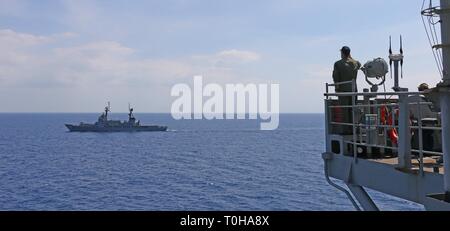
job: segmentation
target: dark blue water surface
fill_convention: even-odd
[[[163,133],[117,133],[107,134],[85,133],[70,133],[65,130],[64,123],[94,122],[98,114],[0,114],[0,210],[196,210],[354,210],[344,195],[327,184],[324,179],[321,155],[324,149],[323,114],[281,115],[279,129],[275,131],[259,131],[259,121],[174,121],[169,114],[136,114],[143,124],[161,124],[169,126],[170,131]],[[371,192],[380,208],[390,210],[419,210],[420,206],[377,193]],[[126,115],[116,114],[111,117],[124,120]]]

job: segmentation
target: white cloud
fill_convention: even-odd
[[[18,100],[27,101],[23,98],[31,98],[39,102],[39,97],[34,89],[39,89],[47,93],[42,96],[55,101],[51,105],[65,105],[59,101],[76,102],[77,94],[83,94],[85,98],[96,99],[98,95],[106,96],[112,95],[111,88],[116,92],[120,91],[121,99],[131,95],[159,94],[152,96],[152,100],[161,101],[158,105],[159,111],[163,111],[164,107],[170,107],[170,88],[176,83],[184,82],[189,84],[193,75],[204,75],[206,81],[213,81],[218,83],[243,82],[246,76],[241,73],[242,65],[260,60],[260,55],[254,52],[235,50],[227,50],[208,55],[198,55],[165,59],[152,59],[139,57],[134,49],[113,41],[97,41],[68,46],[64,41],[79,36],[70,32],[46,36],[21,33],[11,30],[0,30],[0,87]],[[103,103],[104,98],[99,98],[97,104]],[[48,109],[53,112],[59,109]],[[75,40],[67,44],[75,44]],[[1,110],[9,111],[7,107]],[[9,109],[15,111],[22,111],[17,109]],[[21,89],[28,89],[25,93]],[[167,92],[166,97],[163,92]]]
[[[30,34],[20,33],[14,31],[9,29],[2,29],[4,30],[0,30],[0,45],[2,49],[10,48],[13,47],[32,46],[41,44],[50,41],[50,37],[42,36],[38,36]]]
[[[62,58],[67,57],[71,57],[81,59],[85,58],[94,59],[101,57],[106,58],[106,57],[113,58],[125,58],[134,53],[133,49],[126,47],[116,42],[106,41],[96,42],[85,44],[79,46],[58,48],[54,49],[53,51],[57,56]]]
[[[211,74],[215,76],[222,76],[222,79],[226,79],[230,80],[230,72],[236,71],[236,69],[242,69],[242,66],[244,66],[261,60],[261,55],[255,52],[251,51],[232,49],[228,50],[224,50],[213,54],[207,55],[196,55],[192,56],[190,62],[201,70],[206,71]]]
[[[261,58],[262,57],[258,54],[254,52],[248,51],[244,51],[233,49],[232,50],[228,50],[222,51],[217,54],[217,57],[220,59],[234,61],[244,62],[248,62],[259,61]]]
[[[212,55],[203,55],[170,59],[154,59],[136,58],[134,50],[119,43],[111,41],[92,42],[70,47],[59,47],[51,48],[53,44],[67,37],[76,36],[71,33],[66,33],[48,36],[42,36],[20,33],[10,30],[0,30],[0,46],[3,51],[0,55],[0,73],[1,85],[17,85],[28,86],[41,82],[40,86],[69,85],[67,86],[101,83],[106,85],[110,84],[115,85],[119,84],[136,86],[142,84],[168,83],[198,74],[214,74],[218,76],[229,76],[233,65],[242,64],[259,60],[261,56],[254,52],[235,50],[222,51]]]

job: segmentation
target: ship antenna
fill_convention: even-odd
[[[400,53],[403,57],[403,47],[402,35],[400,35]],[[401,77],[403,80],[403,65],[404,61],[403,58],[402,58],[400,62],[401,70]]]
[[[391,56],[393,54],[392,49],[392,40],[390,35],[389,40],[389,55]],[[393,61],[394,60],[390,59],[390,71],[391,69],[390,74],[391,80],[392,78],[392,67]]]
[[[129,119],[132,119],[133,117],[133,110],[135,109],[132,108],[130,103],[128,103],[129,114],[127,115],[129,115]]]
[[[108,114],[111,110],[110,103],[109,101],[107,107],[105,107],[105,115],[107,119],[108,115]]]
[[[399,86],[400,72],[401,70],[401,78],[403,78],[403,45],[402,36],[400,36],[400,54],[394,54],[392,50],[392,36],[390,36],[389,41],[389,56],[390,62],[391,78],[394,77],[394,90],[397,91],[404,90]]]

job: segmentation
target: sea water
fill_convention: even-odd
[[[68,133],[64,123],[95,122],[98,114],[0,114],[0,210],[49,210],[53,211],[92,210],[133,210],[156,211],[189,210],[193,211],[266,210],[296,211],[309,210],[354,210],[344,194],[327,184],[324,177],[321,154],[324,150],[324,116],[320,114],[284,114],[280,116],[280,128],[274,131],[259,131],[259,121],[243,120],[188,120],[176,121],[168,114],[135,114],[142,124],[156,124],[169,126],[169,132],[143,133]],[[375,201],[382,210],[421,210],[422,206],[370,191]],[[111,118],[126,120],[126,114],[111,114]]]

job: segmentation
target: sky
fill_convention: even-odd
[[[378,57],[387,59],[389,35],[394,37],[394,51],[398,49],[397,39],[401,33],[404,38],[405,60],[403,86],[415,90],[420,83],[425,82],[435,85],[440,79],[422,23],[420,13],[423,0],[321,0],[245,0],[141,0],[41,0],[37,1],[15,0],[0,0],[0,112],[100,112],[107,102],[111,100],[113,112],[125,112],[130,101],[138,112],[170,112],[171,104],[176,99],[169,94],[173,85],[180,83],[192,84],[193,75],[203,75],[205,83],[280,83],[280,110],[284,113],[310,113],[323,112],[323,95],[326,82],[332,82],[331,74],[334,62],[340,58],[339,49],[344,45],[351,46],[353,57],[363,63]],[[360,88],[367,86],[361,71],[358,79]],[[388,78],[386,86],[391,87],[394,80]]]

